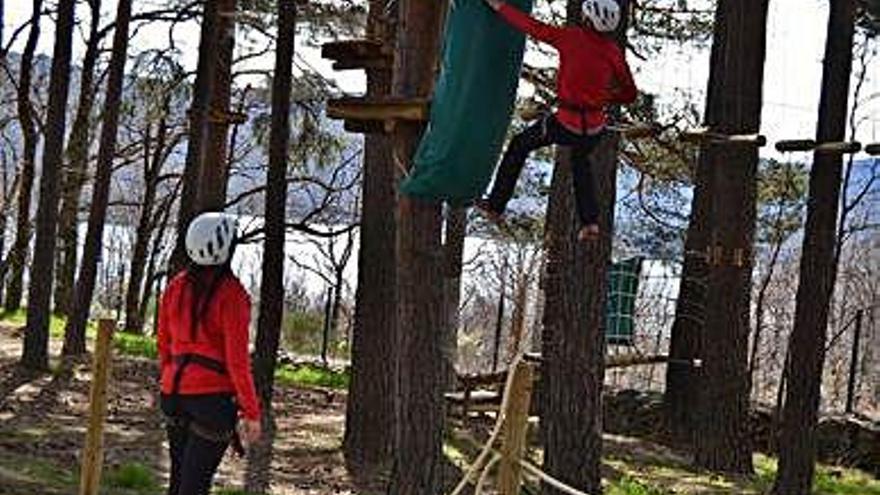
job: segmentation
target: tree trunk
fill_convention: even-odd
[[[572,194],[571,158],[567,150],[561,151],[554,175],[547,217],[545,292],[542,347],[546,373],[542,374],[543,403],[541,419],[545,445],[544,471],[574,487],[590,493],[601,493],[601,478],[599,470],[602,452],[601,437],[601,396],[604,377],[604,356],[605,350],[604,323],[605,285],[607,268],[610,258],[616,171],[615,167],[617,138],[608,136],[594,154],[592,160],[601,212],[600,227],[603,233],[601,240],[589,245],[576,240],[577,222]],[[549,486],[544,486],[545,493],[562,493]]]
[[[126,332],[135,333],[142,333],[144,321],[140,309],[141,296],[144,283],[144,274],[149,258],[148,254],[149,242],[155,226],[152,220],[158,185],[158,180],[162,167],[164,150],[166,146],[167,126],[167,119],[163,116],[159,122],[154,146],[148,128],[145,146],[144,180],[145,186],[143,199],[137,227],[128,284],[125,299],[125,310],[126,318],[124,328]]]
[[[699,155],[694,173],[694,186],[690,217],[685,239],[683,266],[671,335],[669,356],[673,361],[667,364],[664,398],[665,418],[669,432],[675,440],[690,445],[695,441],[694,432],[697,415],[695,409],[699,376],[690,363],[704,354],[702,346],[706,313],[706,287],[709,269],[707,261],[708,235],[708,222],[711,211],[712,185],[712,163],[704,148]],[[719,81],[722,77],[726,38],[724,11],[719,9],[716,14],[710,61],[710,70],[704,119],[705,123],[716,122],[720,104]]]
[[[440,205],[401,196],[398,212],[397,252],[398,258],[398,302],[395,410],[396,419],[394,459],[390,495],[437,494],[441,489],[443,457],[441,451],[445,417],[443,390],[446,374],[442,351],[446,314],[443,302],[443,274],[441,236],[442,225]],[[426,97],[431,92],[439,49],[440,22],[446,5],[443,1],[402,0],[399,4],[399,34],[397,40],[393,94],[403,98]],[[393,136],[394,152],[408,170],[423,129],[423,125],[398,121]]]
[[[541,420],[545,447],[544,472],[586,493],[602,494],[600,466],[602,453],[602,393],[604,377],[606,278],[610,261],[616,187],[616,168],[619,137],[610,133],[602,141],[590,158],[600,210],[599,224],[602,234],[599,240],[591,243],[577,241],[578,222],[575,212],[570,150],[560,150],[552,181],[550,201],[547,214],[545,293],[544,330],[542,344],[544,364]],[[567,17],[570,24],[578,23],[582,15],[580,1],[568,0]],[[627,24],[625,16],[617,36],[621,45]],[[548,494],[563,493],[545,483],[542,490]]]
[[[32,191],[35,174],[35,160],[37,144],[39,139],[33,114],[34,110],[30,98],[32,82],[33,59],[40,33],[40,12],[42,8],[42,0],[34,0],[32,6],[33,11],[29,33],[25,48],[21,56],[19,85],[17,93],[17,107],[23,142],[22,151],[22,160],[17,201],[17,212],[16,233],[9,257],[11,275],[8,285],[5,304],[6,311],[17,311],[22,303],[24,271],[27,264],[31,232],[30,216]]]
[[[236,0],[216,0],[218,12],[216,47],[218,54],[216,60],[217,66],[213,73],[214,78],[212,86],[210,105],[207,118],[205,139],[202,144],[204,148],[204,159],[201,165],[197,193],[197,204],[200,211],[220,211],[225,207],[229,165],[227,154],[227,146],[229,138],[231,92],[233,53],[235,42],[235,26]]]
[[[185,237],[189,224],[199,211],[199,206],[196,199],[200,185],[201,168],[205,160],[208,118],[219,54],[218,37],[220,29],[218,25],[219,19],[218,14],[221,9],[219,0],[204,3],[203,19],[201,27],[198,64],[193,91],[193,99],[189,114],[189,126],[186,161],[183,174],[181,200],[179,204],[176,245],[169,264],[171,273],[177,272],[184,266],[187,258],[185,244]]]
[[[62,163],[66,122],[66,114],[70,79],[72,38],[75,21],[75,0],[60,0],[58,4],[58,14],[55,33],[48,108],[46,121],[52,123],[46,130],[46,140],[43,152],[43,163],[41,172],[39,201],[36,222],[36,234],[33,263],[40,270],[32,270],[28,291],[28,314],[21,362],[24,367],[35,369],[47,369],[51,294],[52,287],[58,206],[57,175]]]
[[[705,342],[698,391],[699,418],[696,427],[695,461],[698,467],[716,471],[749,474],[753,471],[749,413],[748,342],[750,328],[751,282],[756,215],[756,180],[758,150],[756,146],[709,144],[704,151],[712,172],[712,204],[709,222],[709,241],[712,251],[706,298]],[[719,99],[717,114],[706,120],[708,125],[722,134],[747,134],[759,132],[760,125],[768,0],[723,0],[718,3],[718,28],[725,39],[718,69],[724,69],[712,80],[717,86],[712,95]]]
[[[388,137],[382,134],[368,134],[365,138],[364,165],[356,298],[351,356],[351,379],[348,396],[344,442],[344,450],[347,463],[355,469],[371,469],[388,463],[393,443],[394,407],[394,381],[393,354],[396,323],[396,239],[395,211],[397,200],[394,164]],[[370,0],[367,30],[367,36],[390,45],[394,39],[393,26],[386,22],[384,12],[386,4],[385,0]],[[367,73],[367,97],[381,97],[391,93],[391,72],[387,70],[372,70]]]
[[[773,493],[789,495],[811,494],[816,454],[816,431],[829,309],[837,271],[835,256],[835,239],[842,178],[842,155],[816,152],[811,170],[809,192],[794,327],[790,342],[791,365],[784,406],[778,472]],[[856,5],[853,0],[831,0],[830,6],[816,142],[843,141],[845,136]]]
[[[99,35],[101,0],[90,0],[91,17],[90,32],[86,50],[82,63],[79,102],[76,115],[71,130],[67,153],[68,162],[66,167],[62,169],[59,179],[61,202],[58,223],[58,236],[57,269],[54,302],[54,312],[59,315],[68,316],[72,303],[78,248],[78,217],[81,193],[87,178],[92,123],[91,118],[95,94],[95,68],[99,54],[100,42]]]
[[[448,208],[445,224],[445,238],[443,247],[444,265],[444,303],[448,327],[444,334],[443,355],[446,362],[447,376],[444,390],[452,391],[456,385],[456,371],[459,318],[459,308],[461,296],[461,282],[464,246],[467,232],[467,210],[463,208]]]
[[[95,179],[92,196],[83,256],[77,280],[74,304],[67,326],[63,351],[66,356],[85,352],[85,332],[94,290],[98,264],[101,255],[104,227],[108,205],[110,184],[117,141],[118,120],[124,81],[124,72],[127,56],[132,0],[119,0],[117,7],[117,17],[110,63]]]
[[[246,491],[254,493],[267,493],[270,486],[270,474],[275,428],[272,403],[275,369],[284,309],[284,292],[285,230],[287,206],[287,183],[286,179],[290,142],[290,117],[292,74],[296,20],[296,4],[294,0],[278,0],[278,35],[272,93],[272,118],[270,140],[270,153],[265,202],[265,236],[260,293],[260,306],[253,368],[256,387],[263,406],[263,422],[266,433],[258,444],[249,452],[246,482]]]

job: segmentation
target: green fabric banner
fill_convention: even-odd
[[[433,201],[446,201],[455,206],[466,204],[481,196],[490,181],[504,142],[514,108],[525,43],[524,36],[506,23],[481,0],[451,0],[452,4],[446,22],[440,74],[435,86],[428,126],[414,158],[414,168],[400,188],[403,193],[413,197]],[[531,12],[532,0],[507,0],[513,5],[527,12]]]

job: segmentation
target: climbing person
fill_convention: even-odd
[[[250,301],[247,292],[231,270],[231,260],[235,248],[237,223],[234,216],[221,213],[204,213],[195,218],[189,225],[185,240],[189,265],[171,280],[161,299],[157,335],[161,375],[161,407],[167,419],[167,433],[170,446],[171,471],[168,495],[207,495],[222,457],[231,443],[242,454],[242,443],[249,446],[261,436],[261,412],[252,377],[248,346],[250,315]]]
[[[517,29],[538,40],[554,47],[560,54],[556,88],[557,94],[557,112],[547,115],[512,139],[498,167],[492,188],[486,197],[476,201],[475,206],[485,217],[497,224],[503,224],[503,214],[511,198],[527,157],[534,150],[554,144],[569,146],[573,149],[572,161],[577,211],[581,225],[578,234],[579,240],[590,241],[597,239],[600,233],[598,223],[599,213],[589,155],[600,141],[606,130],[605,106],[609,104],[628,104],[635,100],[637,91],[624,54],[610,34],[617,29],[620,19],[620,7],[615,0],[585,0],[582,7],[583,21],[579,26],[557,27],[540,22],[502,0],[484,0],[503,19]]]

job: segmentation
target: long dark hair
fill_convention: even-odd
[[[190,311],[190,341],[196,341],[199,324],[205,316],[218,289],[225,280],[233,275],[230,255],[230,261],[218,266],[203,266],[190,261],[185,270],[185,276],[186,282],[190,289],[192,297]]]

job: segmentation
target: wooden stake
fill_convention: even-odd
[[[865,146],[864,151],[868,154],[872,156],[880,156],[880,143],[872,143]]]
[[[503,443],[501,447],[501,453],[502,457],[499,469],[499,494],[504,495],[519,495],[522,482],[522,467],[520,462],[525,452],[529,411],[531,400],[534,369],[532,364],[520,361],[515,370],[510,392],[509,405],[505,415],[503,430]]]
[[[93,358],[93,367],[90,400],[89,424],[82,455],[81,481],[79,495],[98,495],[103,461],[103,436],[107,407],[107,387],[111,363],[112,337],[117,323],[111,319],[101,319],[99,323]]]

